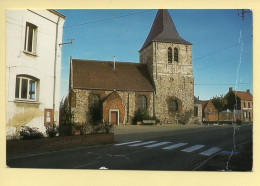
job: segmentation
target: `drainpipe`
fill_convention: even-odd
[[[56,26],[56,32],[55,47],[55,51],[54,66],[54,79],[53,94],[53,120],[55,123],[56,119],[55,115],[56,107],[56,103],[55,105],[56,100],[55,95],[56,97],[56,73],[57,57],[57,52],[58,36],[58,27],[60,19],[60,18],[59,16],[56,24],[55,22]]]

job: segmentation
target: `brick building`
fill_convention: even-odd
[[[235,121],[238,119],[244,122],[249,122],[253,121],[253,97],[249,89],[245,91],[239,91],[233,90],[230,87],[228,93],[223,97],[226,98],[228,102],[227,109],[221,112],[219,118],[220,121]],[[204,100],[206,101],[202,101],[202,116],[204,121],[210,121],[210,122],[219,120],[218,119],[218,113],[211,100]]]
[[[90,107],[94,105],[100,105],[102,113],[103,120],[110,123],[121,124],[131,123],[136,111],[140,109],[145,110],[151,117],[155,116],[163,123],[176,123],[178,119],[178,115],[189,112],[191,113],[191,118],[190,122],[196,120],[201,122],[202,114],[200,103],[196,102],[197,106],[195,107],[193,79],[192,54],[192,44],[186,41],[180,37],[169,14],[168,10],[158,10],[149,34],[143,45],[139,51],[139,63],[120,62],[110,61],[98,61],[74,59],[71,56],[70,65],[70,74],[69,101],[71,110],[74,112],[74,122],[89,122]],[[196,115],[193,110],[196,109]]]
[[[229,89],[229,91],[225,96],[225,97],[228,101],[228,106],[230,110],[235,110],[238,119],[245,122],[249,122],[253,121],[253,95],[251,94],[249,89],[248,89],[245,91],[240,91],[232,90],[231,86]]]

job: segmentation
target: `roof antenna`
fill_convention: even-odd
[[[113,68],[115,72],[115,55],[114,57],[114,65]]]

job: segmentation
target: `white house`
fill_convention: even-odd
[[[6,13],[6,112],[6,133],[7,139],[18,136],[21,126],[37,127],[41,132],[45,133],[45,125],[56,123],[58,126],[59,116],[60,75],[61,67],[61,49],[63,26],[65,20],[65,16],[54,10],[7,10]]]

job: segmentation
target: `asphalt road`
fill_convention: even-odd
[[[234,146],[238,146],[252,140],[252,125],[244,125],[246,126],[228,127],[213,127],[191,128],[183,130],[174,131],[155,132],[131,134],[121,134],[116,136],[116,144],[100,145],[81,147],[70,149],[66,149],[53,152],[45,152],[8,158],[7,156],[7,166],[15,168],[46,168],[69,169],[102,169],[125,170],[181,170],[185,171],[196,170],[217,154],[230,151]]]

